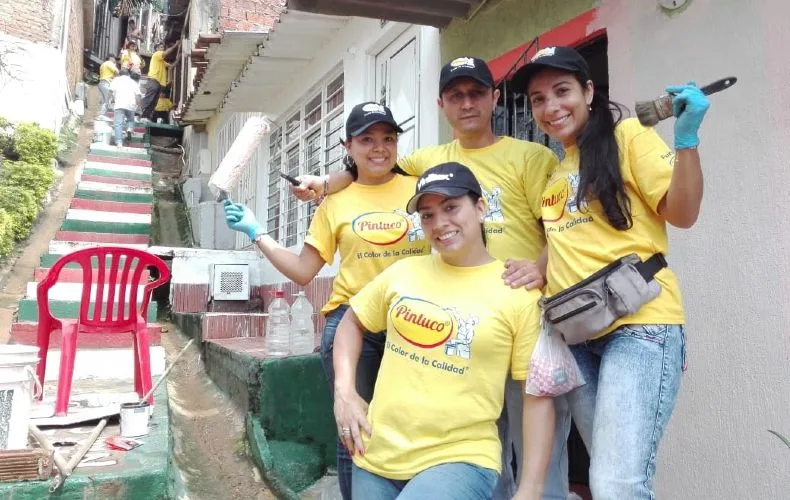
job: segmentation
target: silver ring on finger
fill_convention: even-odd
[[[347,427],[343,427],[341,430],[342,434],[346,435],[350,435],[351,433],[351,429]]]

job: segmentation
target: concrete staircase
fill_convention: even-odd
[[[81,169],[75,194],[65,218],[54,240],[50,242],[48,252],[42,256],[33,281],[28,283],[25,297],[20,300],[16,321],[12,326],[11,337],[14,343],[35,345],[38,314],[38,307],[36,295],[37,283],[45,277],[49,268],[62,256],[79,249],[105,245],[130,247],[144,250],[149,248],[153,200],[150,137],[144,124],[138,122],[133,130],[132,139],[126,147],[118,147],[96,142],[91,145],[89,154]],[[50,307],[55,317],[76,318],[79,311],[79,299],[82,288],[82,270],[78,267],[67,267],[61,274],[60,282],[50,291]],[[85,335],[80,337],[79,344],[80,348],[132,347],[131,335]],[[156,324],[157,304],[151,301],[148,310],[149,334],[152,345],[159,345],[160,327]],[[52,335],[51,348],[59,346],[60,336],[58,331]],[[94,127],[107,127],[102,121]]]

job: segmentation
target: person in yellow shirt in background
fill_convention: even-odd
[[[545,241],[541,219],[541,196],[549,175],[559,162],[554,153],[543,145],[507,137],[496,137],[492,127],[492,116],[501,95],[484,60],[472,57],[458,57],[441,69],[438,104],[457,138],[446,144],[422,148],[397,162],[399,167],[410,175],[418,176],[439,163],[455,160],[469,167],[481,183],[487,207],[485,221],[489,250],[494,257],[505,262],[506,268],[503,279],[513,287],[525,286],[540,288],[544,285],[543,277],[534,262],[539,260]],[[521,403],[520,384],[512,379],[506,386],[506,404],[499,424],[503,448],[502,463],[521,465]],[[294,194],[303,201],[322,195],[325,183],[331,192],[341,189],[352,180],[348,173],[338,172],[327,177],[301,176],[302,185],[294,189]],[[564,445],[555,450],[546,487],[546,499],[566,500],[568,479],[565,455],[567,451]],[[516,488],[517,474],[508,466],[503,471],[494,498],[498,500],[510,500]],[[557,398],[558,407],[567,405],[563,398]],[[567,410],[561,407],[557,415],[568,415]],[[557,423],[559,427],[570,425],[570,421]]]
[[[388,108],[377,103],[367,102],[353,107],[346,123],[346,166],[356,174],[356,181],[343,191],[326,197],[315,212],[300,254],[296,255],[276,242],[256,220],[252,211],[242,205],[225,202],[227,224],[233,229],[246,233],[274,266],[287,277],[302,286],[307,286],[325,264],[332,264],[338,252],[340,259],[339,271],[333,282],[332,293],[321,312],[327,317],[320,348],[322,360],[330,385],[330,391],[334,386],[334,368],[332,357],[336,328],[348,306],[348,300],[385,269],[406,257],[430,253],[430,245],[425,241],[417,218],[411,216],[402,209],[414,192],[416,178],[394,173],[397,154],[397,137],[402,131]],[[371,399],[384,348],[384,334],[371,333],[366,338],[356,373],[356,388],[367,402]],[[344,500],[351,500],[351,460],[343,444],[337,441],[337,465],[341,493]]]
[[[170,98],[170,87],[168,86],[163,88],[157,101],[152,121],[159,123],[160,118],[162,123],[167,124],[169,123],[169,111],[173,108],[173,104]]]
[[[165,43],[158,43],[155,48],[155,52],[151,56],[148,78],[145,85],[141,114],[144,119],[154,121],[153,113],[154,114],[157,101],[163,88],[167,87],[168,81],[168,71],[169,63],[165,60],[179,47],[178,43],[172,45],[169,49],[165,50]]]
[[[487,231],[483,224],[487,209],[479,182],[467,167],[451,161],[427,170],[418,180],[416,192],[407,205],[408,213],[419,213],[423,231],[436,253],[402,260],[392,265],[350,299],[350,306],[338,327],[334,353],[335,377],[335,415],[339,432],[353,456],[352,497],[368,500],[488,500],[493,496],[502,469],[501,448],[496,423],[502,412],[507,374],[521,383],[523,454],[518,488],[512,499],[540,500],[552,447],[554,428],[554,406],[552,398],[527,394],[524,384],[540,329],[539,290],[513,289],[502,281],[505,264],[491,256],[486,248]],[[372,400],[369,405],[355,390],[355,369],[367,332],[387,329],[384,356]]]
[[[126,47],[121,53],[121,67],[124,67],[130,70],[130,73],[135,73],[139,76],[145,64],[138,52],[138,44],[134,41],[128,41]]]
[[[526,92],[538,127],[563,144],[566,155],[550,179],[543,196],[542,211],[548,244],[547,295],[554,295],[574,285],[618,259],[634,252],[646,263],[668,252],[667,223],[680,228],[691,228],[698,216],[704,191],[697,133],[710,102],[694,84],[668,87],[675,115],[674,154],[653,128],[645,128],[634,118],[621,120],[623,110],[595,87],[587,62],[576,50],[566,47],[548,47],[539,51],[513,78],[513,86]],[[572,417],[591,455],[590,482],[593,498],[604,500],[646,500],[655,498],[652,482],[656,467],[657,448],[674,408],[685,360],[685,321],[680,289],[676,276],[661,257],[653,278],[660,286],[660,294],[589,341],[570,346],[587,384],[567,396]],[[567,429],[557,429],[557,440],[567,438]]]
[[[101,100],[99,113],[97,118],[101,120],[110,120],[106,115],[109,102],[110,92],[109,88],[112,81],[118,74],[119,70],[116,64],[116,60],[114,56],[108,55],[105,61],[100,65],[99,72],[99,82],[98,86],[100,94]]]

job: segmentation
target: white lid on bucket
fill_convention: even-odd
[[[39,348],[35,346],[31,346],[12,344],[10,345],[6,344],[4,345],[0,345],[0,366],[24,365],[29,364],[37,364],[39,360],[38,354]]]

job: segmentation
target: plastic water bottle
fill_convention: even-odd
[[[297,297],[291,308],[291,352],[296,355],[313,353],[315,341],[314,336],[315,331],[312,317],[313,313],[313,308],[303,291],[294,295]]]
[[[274,293],[274,298],[268,308],[268,318],[265,335],[266,341],[267,354],[271,356],[285,356],[289,354],[290,342],[290,308],[284,297],[284,291],[277,289]]]

